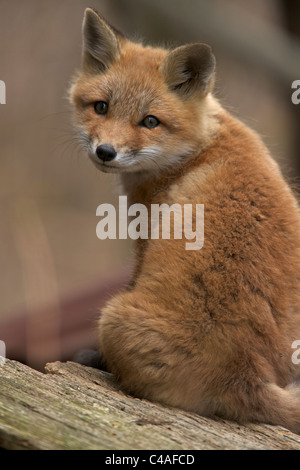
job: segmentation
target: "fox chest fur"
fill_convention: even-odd
[[[118,174],[124,191],[132,204],[204,204],[204,244],[201,250],[188,251],[182,238],[137,240],[135,272],[128,288],[110,300],[101,313],[99,324],[99,349],[107,366],[125,390],[135,395],[211,416],[217,415],[240,421],[259,421],[282,425],[300,433],[300,391],[295,380],[300,368],[292,362],[292,342],[300,338],[300,218],[298,204],[275,162],[257,135],[225,111],[212,95],[215,66],[215,59],[209,47],[200,43],[184,46],[169,51],[145,47],[131,42],[107,24],[95,11],[87,9],[84,21],[83,66],[71,89],[76,121],[85,146],[92,161],[102,172]]]

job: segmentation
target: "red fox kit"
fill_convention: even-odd
[[[82,70],[75,79],[70,93],[80,134],[92,161],[103,172],[119,174],[123,189],[131,204],[205,204],[204,247],[200,250],[187,251],[183,239],[137,239],[135,272],[128,288],[109,301],[101,314],[99,326],[100,350],[108,369],[115,375],[124,389],[134,395],[208,416],[218,416],[243,422],[261,422],[283,426],[300,434],[300,387],[295,379],[300,370],[292,360],[292,343],[300,338],[300,216],[297,202],[276,164],[257,135],[225,111],[212,94],[215,70],[215,59],[209,46],[202,44],[190,44],[170,50],[148,47],[130,41],[112,27],[94,10],[86,9],[83,26],[83,57]]]

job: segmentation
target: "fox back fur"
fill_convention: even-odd
[[[74,79],[70,94],[80,135],[91,159],[101,171],[117,173],[131,204],[204,204],[205,218],[205,239],[203,249],[196,251],[186,251],[183,239],[158,239],[137,240],[135,272],[128,288],[111,299],[101,313],[99,324],[100,352],[108,368],[126,391],[135,395],[209,416],[218,416],[243,422],[261,422],[284,426],[300,434],[300,388],[295,379],[300,370],[292,361],[292,343],[300,338],[300,217],[297,201],[275,162],[257,134],[229,114],[212,95],[215,70],[215,59],[209,46],[202,44],[190,44],[170,50],[148,47],[130,41],[112,27],[95,10],[87,9],[84,16],[82,69]]]

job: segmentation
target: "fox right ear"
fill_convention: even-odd
[[[212,89],[216,60],[209,45],[204,44],[196,43],[178,47],[173,50],[167,55],[160,68],[163,75],[170,90],[179,94],[184,98],[190,97],[197,93],[200,96],[205,96]]]
[[[97,13],[88,7],[85,11],[83,23],[83,70],[90,73],[100,73],[105,71],[120,55],[119,42],[116,31],[106,23],[104,19]]]

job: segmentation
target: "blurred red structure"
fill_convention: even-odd
[[[112,295],[127,284],[130,276],[130,268],[124,269],[97,281],[87,288],[67,296],[61,300],[59,311],[54,307],[48,307],[36,312],[29,312],[25,310],[13,315],[11,319],[6,316],[0,324],[0,338],[6,343],[6,358],[17,360],[41,371],[46,362],[59,360],[63,361],[72,359],[79,350],[88,348],[97,349],[97,321],[99,317],[101,308]]]

